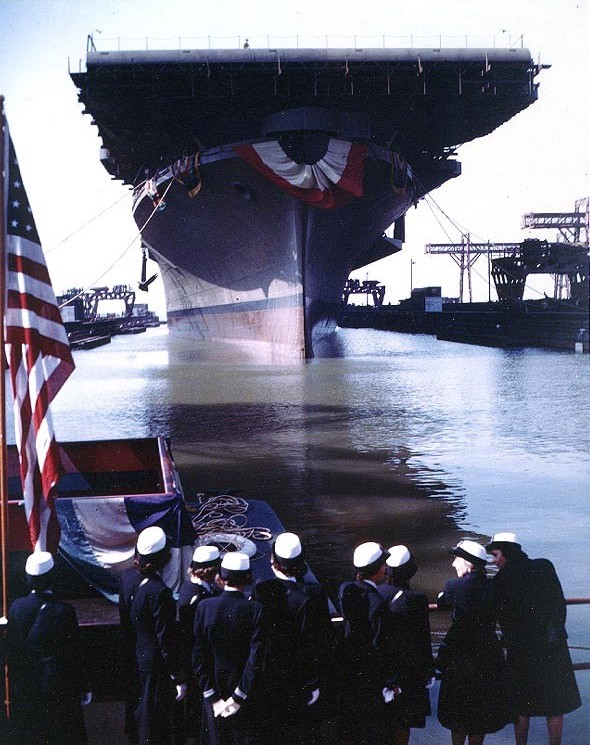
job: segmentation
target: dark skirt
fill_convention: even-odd
[[[472,652],[456,651],[448,653],[444,661],[437,663],[441,672],[441,681],[438,704],[438,719],[443,727],[473,735],[492,733],[500,730],[515,718],[509,704],[508,689],[503,658],[499,655],[486,653],[479,649]]]
[[[563,642],[543,649],[524,650],[524,649],[508,650],[507,660],[510,692],[518,715],[528,716],[541,716],[545,717],[558,716],[571,712],[581,706],[580,694],[577,686],[567,643]]]
[[[426,727],[426,717],[431,714],[430,695],[429,689],[426,688],[425,681],[401,677],[399,684],[402,691],[391,704],[387,705],[386,710],[390,725],[390,729],[422,728]]]

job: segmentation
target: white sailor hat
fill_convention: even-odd
[[[221,563],[221,568],[227,571],[232,571],[246,572],[250,570],[250,559],[246,554],[239,552],[227,552],[224,556]]]
[[[219,549],[215,546],[204,545],[196,548],[193,553],[191,565],[194,568],[202,568],[204,569],[219,564],[220,560],[220,554]]]
[[[52,554],[46,551],[35,551],[26,559],[25,570],[29,576],[40,576],[45,574],[51,570],[54,566],[54,560]]]
[[[488,551],[496,547],[501,548],[501,545],[497,546],[497,544],[510,544],[516,547],[520,548],[521,544],[518,542],[517,537],[514,533],[510,532],[501,532],[494,535],[491,540],[489,544],[485,545]]]
[[[396,568],[400,567],[408,563],[413,556],[405,545],[397,545],[389,548],[388,551],[389,556],[386,561],[386,563],[389,567]]]
[[[381,545],[375,542],[366,542],[356,547],[353,556],[353,564],[355,568],[361,569],[369,566],[387,557],[387,552],[385,552]]]
[[[299,537],[295,533],[286,532],[279,535],[274,543],[273,552],[277,558],[287,560],[294,560],[302,556],[303,550]]]
[[[166,537],[162,528],[158,526],[151,526],[141,531],[137,540],[137,552],[143,556],[147,556],[155,554],[164,549],[166,545]]]
[[[452,554],[460,557],[472,563],[487,563],[487,553],[485,548],[476,542],[468,539],[462,539],[451,551]]]

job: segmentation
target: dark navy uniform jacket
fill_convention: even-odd
[[[180,682],[184,679],[181,652],[176,626],[176,607],[171,591],[157,574],[156,575],[139,584],[130,613],[136,636],[136,653],[137,663],[140,670],[151,671],[162,666],[167,670],[173,680]]]
[[[74,608],[69,604],[58,600],[51,592],[31,592],[28,596],[16,599],[9,608],[7,634],[7,656],[10,667],[15,719],[24,716],[26,726],[16,741],[23,743],[33,741],[39,743],[60,742],[76,743],[86,741],[80,702],[81,694],[90,689],[80,641],[78,622]]]
[[[262,608],[261,603],[247,600],[243,592],[225,590],[220,596],[204,599],[199,603],[195,617],[194,631],[193,664],[194,673],[205,698],[215,700],[220,697],[226,699],[231,696],[240,700],[246,699],[252,691],[261,672],[263,646],[261,618]]]
[[[388,611],[386,602],[373,585],[362,580],[342,584],[339,593],[340,606],[345,622],[345,644],[358,668],[371,677],[379,690],[383,686],[393,688],[398,676],[398,662],[400,651],[397,647],[397,626],[393,617]]]
[[[422,593],[413,590],[408,586],[397,586],[386,583],[378,586],[378,592],[386,600],[390,612],[394,614],[400,622],[400,642],[403,646],[404,679],[408,677],[415,678],[425,685],[434,674],[434,666],[430,636],[429,607],[428,598]]]
[[[298,686],[310,692],[319,686],[320,673],[324,672],[331,625],[327,597],[320,585],[301,581],[297,582],[277,578],[269,582],[275,582],[286,591],[287,615],[292,624],[293,640],[296,646],[292,659],[297,669],[289,671],[295,679],[291,679],[291,685]]]
[[[180,589],[177,604],[178,621],[184,634],[191,637],[194,629],[194,617],[199,603],[203,600],[220,594],[221,590],[215,584],[195,582],[188,580],[183,583]]]

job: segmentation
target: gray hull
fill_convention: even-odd
[[[198,339],[237,342],[248,347],[262,359],[273,361],[297,361],[313,356],[315,342],[335,329],[344,284],[351,271],[400,248],[402,244],[381,238],[391,224],[401,219],[418,195],[410,184],[404,191],[391,188],[391,166],[376,149],[368,151],[364,168],[363,195],[336,209],[322,209],[305,204],[276,186],[228,149],[201,166],[202,187],[192,199],[182,185],[163,176],[157,187],[167,206],[158,212],[145,191],[136,204],[135,219],[143,229],[143,238],[152,258],[159,264],[166,294],[168,324],[172,333],[194,334]],[[446,169],[440,176],[440,183],[455,174]]]

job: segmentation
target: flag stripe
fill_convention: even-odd
[[[9,272],[17,272],[26,275],[30,278],[43,282],[51,287],[50,277],[46,266],[25,256],[14,253],[8,253],[8,266]]]
[[[50,404],[74,368],[72,356],[31,211],[6,123],[4,123],[4,137],[7,162],[5,166],[7,279],[5,318],[6,326],[6,355],[10,369],[14,402],[15,436],[20,458],[20,467],[26,516],[28,522],[32,548],[55,550],[59,536],[55,507],[56,486],[61,472],[61,460],[53,429]]]

